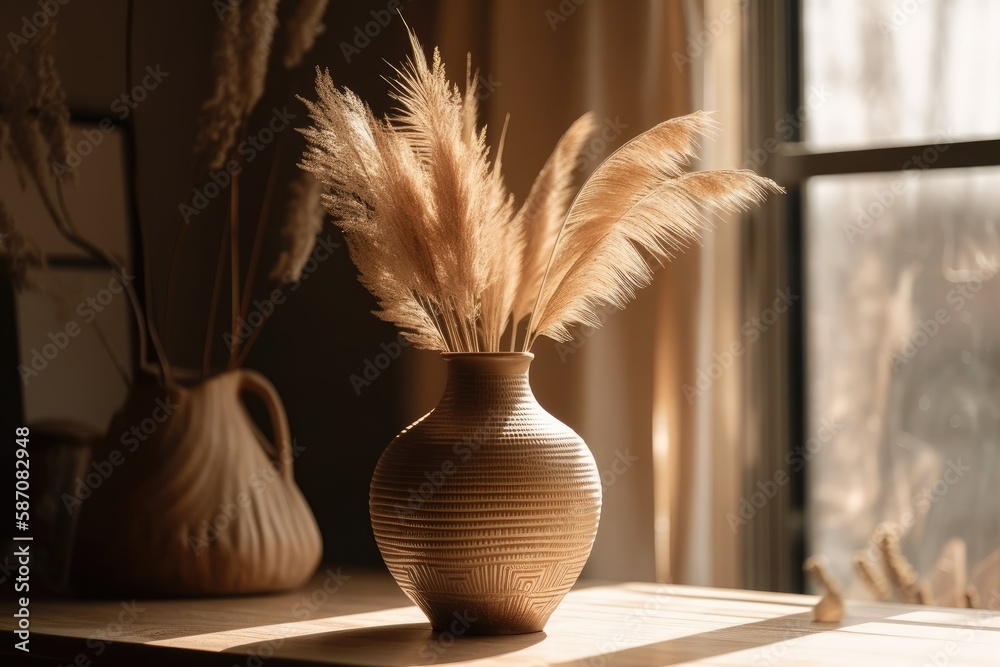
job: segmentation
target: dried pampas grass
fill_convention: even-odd
[[[744,210],[780,188],[771,181],[746,170],[684,173],[701,137],[715,128],[707,113],[697,113],[663,123],[626,144],[597,168],[570,206],[574,168],[596,126],[593,117],[586,114],[570,127],[541,171],[524,204],[516,213],[501,176],[501,148],[491,164],[484,128],[476,128],[475,77],[467,67],[464,93],[448,80],[437,49],[429,63],[411,31],[412,57],[397,71],[391,92],[399,107],[382,122],[352,92],[335,88],[328,72],[317,71],[317,101],[304,100],[314,125],[303,131],[308,145],[300,166],[317,177],[325,191],[324,205],[343,231],[362,283],[378,298],[381,318],[395,323],[416,346],[444,351],[498,351],[509,327],[512,349],[516,349],[519,323],[528,318],[522,349],[528,350],[539,334],[563,341],[576,324],[599,325],[598,307],[623,307],[652,277],[651,261],[663,262],[695,239],[710,222],[702,207],[715,214]]]
[[[323,20],[329,0],[300,0],[287,26],[288,45],[284,60],[285,67],[289,69],[300,65],[306,53],[312,49],[318,36],[326,30]]]
[[[902,526],[893,522],[885,522],[876,529],[875,538],[876,543],[882,552],[882,562],[886,577],[901,599],[905,602],[913,604],[928,604],[929,596],[925,586],[920,583],[917,573],[907,558],[903,555],[900,543],[900,536],[902,532]]]
[[[286,221],[281,233],[285,238],[287,249],[282,251],[269,278],[295,282],[300,280],[303,267],[311,254],[326,215],[321,202],[322,184],[308,172],[300,172],[299,178],[293,181],[290,186],[292,194],[288,204]]]
[[[70,116],[64,88],[55,63],[54,40],[57,25],[52,21],[50,29],[41,31],[32,50],[36,61],[35,65],[37,88],[35,102],[40,133],[45,140],[48,149],[47,158],[54,174],[58,176],[63,173],[73,174],[71,170],[56,170],[55,165],[66,167],[68,153]]]
[[[245,0],[239,3],[233,1],[223,8],[212,57],[213,89],[211,97],[204,103],[195,142],[195,151],[210,169],[219,169],[225,164],[246,119],[263,94],[271,46],[277,23],[278,0]]]
[[[561,340],[570,340],[570,326],[581,324],[598,327],[603,306],[622,307],[653,279],[648,256],[661,263],[698,238],[701,231],[712,223],[702,209],[717,214],[745,210],[771,192],[781,191],[774,183],[747,170],[682,173],[697,146],[696,139],[715,128],[708,114],[700,112],[664,122],[630,141],[604,161],[583,186],[565,219],[524,343],[527,350],[538,334]]]
[[[531,313],[535,306],[544,275],[573,194],[573,175],[578,159],[597,129],[597,123],[594,115],[589,112],[574,122],[560,140],[536,179],[525,201],[514,220],[514,228],[524,230],[524,240],[522,245],[521,274],[513,309],[513,319],[516,324]]]
[[[22,234],[3,201],[0,201],[0,272],[6,276],[16,291],[20,291],[28,287],[34,287],[30,280],[29,269],[44,268],[45,264],[45,258],[38,246]]]
[[[220,10],[220,24],[217,31],[212,59],[213,87],[211,97],[203,104],[194,151],[210,169],[219,169],[225,165],[247,119],[263,95],[274,36],[278,26],[277,11],[279,0],[232,0]],[[290,69],[300,64],[325,29],[323,20],[329,0],[299,0],[286,27],[287,47],[283,60],[285,67]]]
[[[881,573],[872,563],[864,552],[857,552],[852,558],[856,573],[861,581],[872,593],[876,600],[881,601],[886,601],[891,598],[892,592],[889,583]]]
[[[844,613],[844,601],[840,586],[833,576],[825,557],[817,555],[809,558],[805,561],[803,568],[813,579],[816,584],[823,589],[823,594],[813,609],[814,621],[822,623],[835,623],[841,621]]]
[[[12,157],[22,189],[29,179],[41,188],[47,175],[51,173],[58,178],[71,175],[72,171],[66,166],[70,116],[65,100],[65,92],[55,64],[54,52],[55,22],[49,22],[20,54],[7,50],[0,51],[0,146]]]
[[[241,38],[239,6],[231,8],[222,20],[216,35],[216,44],[212,54],[213,88],[210,98],[203,104],[195,142],[195,153],[201,157],[211,169],[219,169],[226,161],[227,157],[235,142],[242,121],[243,105],[238,73],[240,69],[238,48]]]
[[[380,301],[380,317],[397,324],[416,345],[443,350],[476,350],[483,339],[497,345],[504,325],[494,315],[503,310],[484,300],[489,282],[506,259],[496,252],[511,216],[512,204],[497,170],[488,163],[485,134],[467,126],[468,107],[476,102],[472,95],[462,95],[446,78],[438,52],[429,64],[414,39],[414,56],[401,70],[393,92],[402,110],[384,123],[375,119],[365,104],[351,92],[336,90],[328,72],[317,73],[318,102],[305,101],[315,125],[302,131],[309,142],[302,166],[320,179],[328,194],[324,204],[345,232],[348,248],[364,283]]]
[[[267,70],[274,34],[278,24],[277,17],[277,8],[279,0],[247,0],[246,11],[242,33],[243,37],[239,50],[240,60],[243,66],[241,75],[244,97],[244,115],[248,115],[263,95],[266,80]]]

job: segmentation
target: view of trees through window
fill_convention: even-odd
[[[1000,40],[1000,3],[984,0],[803,0],[802,91],[821,90],[804,129],[804,141],[813,150],[914,145],[897,172],[868,173],[862,158],[850,173],[810,178],[804,185],[804,276],[806,291],[807,429],[822,445],[810,461],[807,489],[807,552],[827,554],[841,582],[854,580],[850,558],[860,550],[879,558],[871,538],[881,522],[892,521],[901,534],[903,550],[923,577],[932,577],[936,567],[952,567],[942,553],[965,545],[970,570],[977,576],[1000,545],[1000,345],[1000,167],[932,169],[954,143],[1000,136]],[[862,591],[857,581],[848,592]]]

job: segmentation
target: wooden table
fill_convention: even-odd
[[[1000,615],[993,612],[849,601],[844,621],[836,625],[811,622],[812,596],[637,583],[604,585],[584,582],[566,597],[542,634],[502,637],[462,637],[463,621],[455,620],[456,633],[432,634],[424,616],[406,600],[387,575],[343,570],[322,572],[301,591],[274,596],[197,600],[32,601],[30,655],[64,665],[200,665],[249,667],[317,664],[395,667],[426,664],[602,666],[701,665],[904,665],[923,666],[1000,665]],[[26,657],[13,649],[13,635],[5,631],[0,665],[16,664],[8,656]],[[0,627],[13,630],[13,617],[5,612]]]

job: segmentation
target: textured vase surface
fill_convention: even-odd
[[[95,449],[82,504],[72,567],[74,589],[100,595],[204,596],[270,592],[299,587],[312,576],[321,558],[322,544],[316,520],[293,478],[291,437],[283,408],[274,387],[262,376],[246,369],[227,372],[192,387],[162,387],[149,376],[139,378],[122,409],[114,417],[103,442]],[[240,398],[243,392],[256,393],[267,406],[275,442],[269,442],[249,416]]]
[[[601,481],[591,452],[577,434],[543,410],[534,397],[528,384],[528,368],[533,355],[526,353],[444,353],[448,368],[447,386],[437,407],[397,436],[379,459],[371,484],[370,509],[376,542],[389,569],[399,586],[425,613],[436,630],[454,629],[456,622],[467,634],[514,634],[540,631],[560,601],[575,583],[591,551],[598,526],[601,504]]]

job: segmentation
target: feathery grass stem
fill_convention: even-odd
[[[227,368],[233,368],[239,353],[240,344],[237,335],[240,301],[240,270],[239,247],[240,243],[239,226],[239,193],[240,173],[236,172],[232,177],[229,217],[230,235],[230,281],[231,325],[230,332],[233,338]]]
[[[221,295],[222,279],[224,272],[226,253],[229,243],[230,226],[224,224],[221,231],[213,282],[213,287],[211,295],[203,347],[202,372],[202,377],[207,379],[211,370],[211,360],[214,338],[213,332],[215,327],[217,310]]]
[[[467,63],[465,92],[448,80],[438,49],[429,60],[411,30],[412,56],[388,79],[396,106],[382,121],[353,92],[336,87],[328,72],[316,71],[317,101],[304,100],[314,125],[302,130],[308,144],[300,166],[315,175],[327,191],[323,204],[352,241],[348,249],[364,285],[377,297],[380,318],[395,323],[417,347],[468,352],[500,350],[509,321],[512,351],[519,347],[519,325],[527,319],[522,348],[526,353],[539,335],[568,341],[571,326],[599,326],[602,307],[622,307],[653,278],[649,257],[663,262],[713,224],[700,208],[704,204],[718,214],[742,210],[781,188],[749,171],[686,172],[699,136],[709,134],[713,121],[701,111],[659,124],[610,154],[571,199],[574,177],[598,124],[592,114],[585,114],[566,131],[536,180],[523,206],[516,213],[501,174],[508,119],[492,164],[485,128],[476,129],[477,103],[471,66]]]
[[[256,268],[259,262],[259,256],[267,220],[270,214],[278,168],[278,154],[277,149],[271,163],[262,201],[260,213],[258,217],[253,244],[248,262],[247,272],[243,288],[243,295],[240,307],[240,316],[245,319],[248,315]]]
[[[140,348],[140,358],[145,358],[145,344],[147,332],[145,312],[132,283],[125,278],[125,265],[111,253],[93,244],[78,234],[76,226],[66,204],[61,181],[56,180],[55,187],[57,199],[65,224],[60,226],[58,216],[53,218],[63,235],[74,244],[105,263],[108,267],[118,272],[120,281],[132,308],[135,319]],[[155,329],[148,330],[149,338],[153,345],[161,371],[161,383],[171,383],[170,366]],[[36,183],[40,188],[42,183]]]

